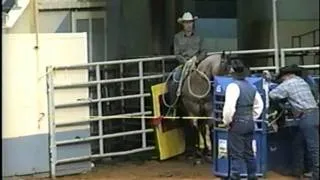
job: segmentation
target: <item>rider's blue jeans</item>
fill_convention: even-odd
[[[173,74],[173,79],[175,82],[179,82],[180,78],[181,78],[182,70],[182,66],[179,66],[175,68]]]

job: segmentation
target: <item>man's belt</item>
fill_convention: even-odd
[[[293,112],[294,117],[299,118],[300,118],[306,113],[312,112],[318,109],[319,108],[310,108],[306,109]]]

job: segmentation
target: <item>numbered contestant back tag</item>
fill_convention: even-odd
[[[227,152],[227,140],[221,139],[219,139],[218,144],[218,156],[219,160],[221,158],[226,158],[228,157]]]

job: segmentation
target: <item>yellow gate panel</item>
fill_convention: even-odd
[[[160,160],[164,160],[175,156],[181,154],[185,151],[185,140],[184,135],[183,128],[179,125],[178,120],[170,119],[160,119],[160,123],[159,123],[154,127],[157,141],[156,141],[159,152],[159,154]],[[167,110],[162,101],[162,95],[164,95],[167,91],[165,82],[160,84],[158,84],[151,87],[152,92],[153,106],[153,112],[154,116],[160,116],[165,114]]]

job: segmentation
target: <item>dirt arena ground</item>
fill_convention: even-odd
[[[187,162],[186,160],[178,159],[173,159],[161,162],[155,160],[147,161],[142,163],[126,162],[113,163],[112,165],[98,165],[90,172],[85,173],[77,175],[73,175],[61,177],[58,177],[57,180],[141,180],[151,180],[164,179],[169,180],[180,179],[189,180],[193,179],[198,180],[207,180],[220,179],[213,176],[210,164],[204,164],[193,166],[191,162]],[[279,180],[277,179],[287,180],[296,179],[292,177],[285,177],[273,172],[267,172],[267,179],[272,179]],[[35,179],[48,180],[51,178],[27,177],[19,177],[18,180],[28,180]]]

